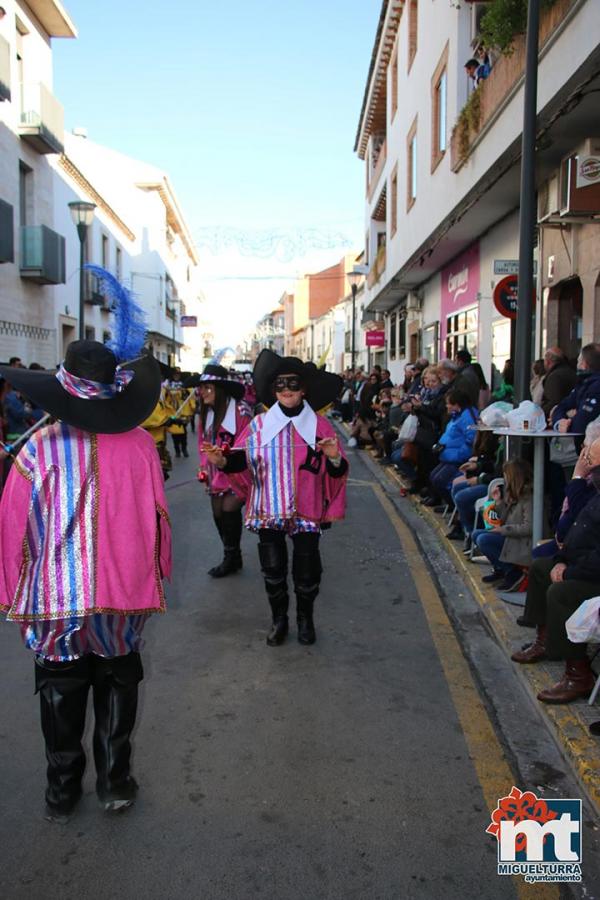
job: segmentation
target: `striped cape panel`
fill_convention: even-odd
[[[253,474],[253,485],[248,504],[247,517],[254,520],[288,520],[295,518],[295,473],[293,427],[290,422],[267,446],[261,446],[261,428],[258,422],[247,439],[247,455]]]
[[[19,457],[19,464],[33,483],[25,542],[25,565],[17,598],[9,618],[53,619],[66,617],[92,609],[94,605],[96,558],[95,540],[98,488],[96,436],[58,422],[33,435]]]
[[[26,647],[41,657],[53,661],[69,661],[91,653],[104,657],[121,656],[143,648],[142,630],[150,614],[123,615],[103,614],[97,613],[86,617],[75,617],[50,621],[32,621],[20,623],[21,635]]]

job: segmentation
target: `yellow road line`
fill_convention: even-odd
[[[514,783],[514,776],[504,754],[461,649],[453,628],[412,534],[378,483],[372,483],[373,490],[398,535],[408,565],[419,596],[469,751],[470,756],[490,814],[497,807],[498,799],[507,795]],[[539,900],[559,900],[559,885],[538,883],[534,885],[527,884],[516,876],[513,880],[519,898],[535,898]]]

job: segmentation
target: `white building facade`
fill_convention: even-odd
[[[365,292],[368,313],[385,321],[386,345],[383,355],[396,381],[401,380],[405,361],[424,355],[434,361],[466,346],[481,364],[489,380],[496,378],[511,350],[511,319],[503,316],[494,305],[494,288],[518,258],[520,147],[523,111],[524,37],[516,36],[513,55],[495,58],[489,75],[475,92],[463,67],[478,46],[481,18],[490,3],[474,2],[455,4],[418,0],[384,0],[354,148],[366,165],[365,242],[369,272]],[[542,137],[537,155],[538,183],[542,184],[594,129],[593,89],[600,85],[600,21],[595,0],[557,0],[541,12],[538,86],[538,131]],[[535,353],[540,356],[544,339],[553,344],[566,340],[551,324],[540,281]],[[592,338],[594,315],[588,314],[587,340]],[[567,217],[564,228],[580,227]],[[539,274],[547,268],[540,254]],[[590,286],[589,303],[596,302]]]

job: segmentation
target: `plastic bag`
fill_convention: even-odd
[[[415,438],[419,421],[416,415],[412,414],[409,414],[404,421],[399,432],[397,441],[402,442],[412,442]]]
[[[550,461],[564,467],[574,466],[577,462],[579,455],[575,446],[574,438],[564,437],[550,438],[549,445],[550,443],[549,451]]]
[[[584,643],[590,641],[600,641],[600,597],[594,597],[584,601],[566,621],[565,625],[569,639],[574,643]]]
[[[544,431],[546,428],[546,417],[542,409],[537,405],[531,401],[522,401],[517,408],[507,414],[508,427],[514,430],[536,432]]]
[[[487,500],[483,505],[481,511],[484,526],[486,530],[491,530],[496,526],[500,526],[504,524],[503,521],[497,511],[495,501],[493,500]]]
[[[504,401],[497,401],[484,408],[480,413],[480,420],[481,424],[488,428],[502,428],[507,427],[507,414],[513,410],[512,404]]]

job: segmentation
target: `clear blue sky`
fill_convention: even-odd
[[[202,257],[205,230],[226,226],[247,230],[298,227],[340,232],[360,246],[363,230],[364,169],[352,151],[381,0],[232,0],[210,3],[201,0],[102,0],[65,0],[65,5],[79,29],[78,40],[54,40],[54,91],[65,107],[66,127],[85,126],[91,139],[157,165],[169,173]],[[270,268],[268,259],[263,260],[265,275]]]

